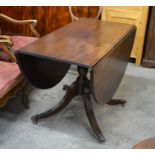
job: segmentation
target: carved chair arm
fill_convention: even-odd
[[[76,16],[75,16],[72,10],[72,6],[69,6],[69,11],[72,21],[76,21],[80,18]],[[99,9],[97,14],[95,18],[96,19],[98,19],[102,11],[102,6],[99,6]]]
[[[40,36],[40,35],[35,28],[36,25],[37,27],[37,20],[29,19],[31,20],[17,20],[10,17],[1,13],[0,14],[0,18],[2,18],[2,19],[11,23],[16,24],[27,25],[25,24],[29,25],[31,31],[34,35],[34,36],[39,38]]]
[[[9,36],[4,35],[0,35],[0,44],[2,44],[3,48],[2,46],[3,50],[3,53],[4,51],[6,55],[7,53],[7,55],[11,61],[12,62],[16,62],[16,59],[12,52],[10,51],[12,46],[13,46],[13,42],[11,40]]]

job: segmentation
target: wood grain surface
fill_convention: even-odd
[[[84,18],[77,21],[67,25],[60,29],[41,38],[16,52],[17,61],[19,65],[21,70],[24,74],[27,79],[35,86],[39,88],[50,88],[58,84],[65,75],[69,68],[71,64],[76,64],[79,75],[75,81],[69,86],[65,86],[66,94],[58,104],[47,111],[40,114],[35,115],[30,119],[36,124],[39,120],[53,115],[63,110],[76,95],[82,96],[86,113],[90,124],[96,136],[100,142],[104,142],[105,139],[95,117],[91,100],[91,95],[93,95],[96,100],[101,103],[106,103],[110,101],[118,87],[123,76],[125,71],[133,44],[136,30],[135,26],[131,25],[108,22],[98,20],[94,19],[88,19]],[[90,71],[90,80],[87,75],[88,71]]]
[[[149,18],[147,25],[148,27],[147,31],[146,38],[145,37],[146,42],[144,50],[144,56],[142,62],[142,66],[145,67],[151,68],[155,67],[155,6],[151,6],[150,8],[150,12],[148,13],[150,13]]]
[[[97,62],[101,59],[123,39],[127,35],[136,28],[132,25],[124,24],[109,22],[101,21],[99,20],[83,18],[73,23],[67,25],[62,28],[59,29],[54,32],[47,35],[23,48],[16,52],[28,53],[31,55],[38,55],[57,60],[67,62],[71,64],[75,64],[87,67],[91,67],[95,66]]]
[[[10,17],[21,20],[24,19],[34,19],[38,20],[38,22],[37,29],[39,33],[42,36],[51,32],[69,23],[71,23],[71,20],[69,12],[67,6],[0,6],[0,13],[3,13],[10,16]],[[17,27],[16,25],[10,24],[7,23],[1,20],[0,23],[1,30],[6,33],[7,32],[15,33],[16,34],[31,35],[30,31],[28,31],[27,26],[25,26],[21,25]],[[73,8],[73,12],[79,17],[95,17],[97,12],[98,12],[98,7],[96,6],[74,6]]]
[[[92,69],[91,73],[91,77],[92,91],[94,95],[95,100],[100,103],[105,104],[103,103],[108,103],[112,98],[116,91],[122,79],[125,72],[129,57],[131,53],[133,45],[135,34],[135,29],[131,29],[133,30],[125,36],[115,47],[110,50],[109,51],[105,58],[104,56],[101,61]]]

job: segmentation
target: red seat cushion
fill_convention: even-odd
[[[17,64],[13,63],[6,62],[2,61],[0,61],[0,99],[13,88],[21,81],[23,77],[21,73]],[[38,38],[23,36],[11,36],[11,40],[13,41],[14,45],[12,48],[13,48],[13,51],[15,51],[34,41],[38,39]]]
[[[17,64],[5,62],[4,61],[0,61],[0,99],[7,93],[22,80],[23,77],[21,73]]]
[[[1,61],[0,62],[0,98],[1,98],[7,93],[21,81],[23,77],[21,72],[20,72],[19,68],[17,64]],[[38,39],[38,38],[23,36],[11,36],[11,40],[12,40],[14,44],[13,49],[13,51],[15,51],[21,48],[34,41]]]
[[[12,40],[14,44],[12,48],[13,50],[14,51],[15,51],[21,48],[34,41],[38,39],[38,38],[33,37],[21,36],[11,36],[11,40]]]

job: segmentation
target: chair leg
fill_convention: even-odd
[[[24,86],[22,92],[21,99],[22,105],[27,109],[29,109],[30,108],[28,99],[28,95],[29,91],[28,93],[29,85],[26,81],[24,84]]]

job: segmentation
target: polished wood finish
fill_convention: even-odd
[[[129,33],[130,34],[133,30],[134,26],[133,26],[126,24],[122,24],[110,22],[106,22],[92,19],[81,18],[80,20],[67,25],[64,27],[54,32],[49,34],[34,42],[20,49],[19,53],[24,53],[26,50],[26,54],[30,53],[30,55],[37,55],[42,55],[45,57],[51,58],[56,60],[60,60],[66,62],[76,64],[83,66],[90,67],[95,66],[98,61],[99,61],[112,49]]]
[[[53,115],[59,112],[65,108],[75,96],[80,95],[82,96],[86,113],[91,126],[95,134],[99,141],[100,142],[104,142],[105,140],[104,136],[103,136],[102,132],[99,127],[96,119],[93,110],[91,99],[92,92],[91,91],[90,84],[90,80],[88,80],[87,75],[88,70],[87,68],[79,67],[77,68],[79,75],[75,81],[70,85],[72,86],[68,86],[67,91],[65,95],[61,101],[57,105],[53,107],[49,110],[40,114],[35,115],[31,118],[34,124],[37,124],[39,120]]]
[[[40,36],[40,35],[35,28],[36,25],[37,27],[37,20],[29,19],[31,20],[20,20],[14,19],[4,14],[0,13],[0,18],[3,19],[3,20],[8,22],[9,23],[15,24],[18,25],[28,25],[31,31],[31,32],[34,36],[39,38]]]
[[[21,20],[28,19],[36,19],[38,22],[37,29],[40,35],[42,36],[51,32],[69,23],[71,23],[71,18],[69,12],[68,6],[0,6],[0,13],[3,13],[13,18]],[[74,14],[79,17],[95,17],[97,12],[98,12],[98,7],[94,6],[89,6],[81,7],[83,6],[77,7],[79,6],[74,6],[73,8],[72,6],[73,12]],[[3,31],[5,32],[9,32],[17,34],[29,35],[29,36],[33,34],[31,33],[28,31],[27,26],[21,25],[17,28],[16,26],[8,24],[5,22],[0,22],[0,26]]]
[[[147,67],[150,68],[155,67],[155,7],[151,7],[150,9],[150,13],[149,18],[150,16],[148,23],[148,28],[146,37],[145,41],[146,39],[146,44],[144,52],[144,56],[142,61],[142,65],[143,67]]]
[[[91,72],[91,81],[94,92],[94,95],[96,99],[99,103],[106,103],[110,101],[117,89],[123,77],[128,61],[132,48],[135,35],[135,29],[133,29],[133,31],[129,33],[130,36],[127,36],[118,42],[116,46],[114,46],[108,54],[95,66]]]
[[[33,118],[31,118],[34,124],[37,124],[40,119],[46,118],[58,113],[59,112],[62,110],[69,104],[73,97],[75,97],[77,94],[77,84],[74,82],[69,88],[68,86],[67,92],[63,98],[58,104],[47,111],[40,114],[38,114],[34,116],[31,117]]]
[[[25,75],[26,79],[33,85],[38,88],[45,89],[47,89],[53,87],[60,82],[67,72],[70,67],[70,65],[69,64],[61,63],[58,62],[53,60],[47,59],[45,59],[41,57],[35,57],[31,55],[24,55],[23,53],[17,54],[15,52],[17,59],[17,63],[18,63],[20,68]],[[50,69],[51,71],[48,70]],[[30,63],[27,63],[28,62]]]
[[[29,109],[30,108],[29,103],[28,97],[29,95],[31,86],[30,86],[28,82],[24,80],[24,84],[21,92],[21,101],[23,105],[26,109]]]
[[[141,142],[137,144],[132,148],[135,149],[155,149],[155,137],[148,139]]]
[[[92,128],[95,134],[99,141],[100,142],[104,142],[105,140],[101,130],[100,129],[96,119],[95,116],[92,105],[91,96],[93,93],[91,89],[90,81],[87,76],[88,70],[87,68],[79,67],[77,68],[79,75],[75,81],[70,85],[72,86],[67,86],[66,93],[64,97],[62,99],[58,104],[47,111],[40,114],[35,115],[31,118],[34,124],[37,124],[40,119],[46,118],[58,113],[59,112],[65,108],[75,96],[79,95],[82,96],[83,101],[85,110],[89,121]],[[112,105],[117,105],[119,104],[124,105],[125,101],[121,100],[114,100],[114,99],[107,102],[107,104]]]
[[[49,88],[54,86],[62,79],[72,63],[77,65],[77,70],[79,75],[75,81],[73,82],[71,86],[65,86],[66,93],[62,100],[55,106],[49,110],[43,113],[36,115],[32,117],[32,121],[36,124],[40,119],[53,115],[64,109],[69,103],[75,95],[80,95],[83,99],[85,111],[91,126],[98,140],[101,142],[105,141],[105,139],[95,117],[92,105],[91,96],[94,96],[95,100],[101,103],[106,103],[111,105],[115,105],[119,104],[123,106],[126,101],[122,100],[117,100],[111,99],[117,88],[123,76],[128,60],[132,47],[136,30],[135,26],[131,25],[108,22],[101,21],[93,19],[86,19],[84,18],[70,24],[52,33],[47,35],[23,48],[16,52],[17,61],[22,71],[27,79],[35,86],[39,88]],[[88,78],[87,72],[90,72],[90,77]],[[58,76],[56,70],[60,71]],[[59,63],[60,68],[56,67]],[[53,81],[53,84],[50,84],[50,81]],[[42,87],[45,83],[46,87]],[[30,68],[34,68],[31,70]]]
[[[132,58],[136,58],[136,64],[139,65],[141,64],[141,60],[143,51],[144,41],[146,28],[148,13],[149,7],[147,6],[105,6],[107,7],[103,7],[102,16],[102,20],[117,22],[121,23],[134,24],[137,28],[136,36],[135,39],[133,49],[131,55]]]

